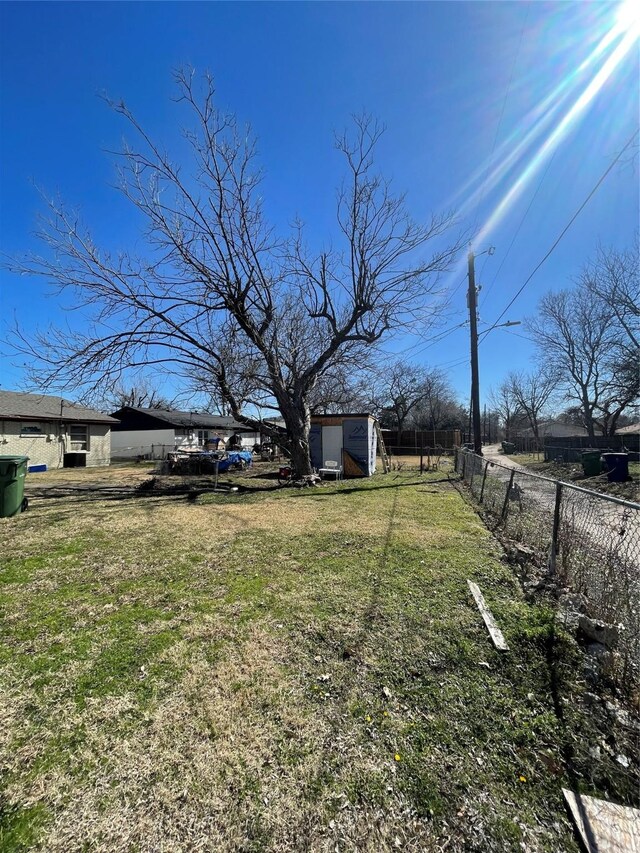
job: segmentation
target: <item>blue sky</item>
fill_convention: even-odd
[[[468,227],[475,227],[477,253],[495,245],[495,255],[477,258],[481,327],[491,325],[552,244],[639,124],[638,42],[626,43],[619,3],[524,2],[322,3],[1,3],[1,250],[11,254],[41,250],[33,235],[43,206],[33,183],[77,206],[99,245],[140,248],[137,218],[113,188],[114,168],[106,149],[118,148],[126,128],[98,96],[101,91],[125,100],[148,129],[170,147],[179,146],[180,111],[172,101],[172,68],[188,63],[214,74],[220,104],[254,126],[266,175],[264,191],[269,216],[283,231],[297,213],[308,223],[311,240],[319,246],[335,233],[335,188],[341,176],[341,160],[333,145],[333,133],[348,125],[350,114],[366,109],[388,126],[377,156],[380,169],[407,193],[407,205],[418,220],[455,204]],[[524,319],[545,290],[566,287],[598,246],[630,247],[640,217],[637,158],[627,156],[614,168],[504,319]],[[468,329],[463,327],[433,344],[434,330],[395,340],[386,347],[422,363],[444,366],[462,400],[469,396]],[[44,283],[1,272],[2,318],[17,316],[28,333],[38,325],[67,322],[67,314]],[[533,350],[522,329],[494,331],[481,346],[482,395],[509,370],[530,367]],[[439,318],[441,330],[464,322],[466,258],[450,278],[451,306]],[[24,382],[20,361],[3,349],[0,388],[21,388]],[[496,165],[505,171],[490,179]]]

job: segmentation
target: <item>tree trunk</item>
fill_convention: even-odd
[[[309,447],[308,432],[306,438],[304,435],[290,436],[290,455],[291,463],[295,476],[299,478],[313,474],[313,469],[310,458]]]
[[[291,466],[296,477],[303,477],[313,474],[313,469],[310,457],[309,434],[310,426],[310,413],[308,407],[302,404],[299,409],[293,406],[281,406],[281,413],[286,425]]]
[[[584,414],[585,426],[587,430],[588,437],[595,438],[595,425],[592,413],[585,410]]]
[[[621,414],[623,413],[624,407],[621,407],[612,414],[611,419],[609,426],[609,435],[614,436],[616,432],[618,421]]]

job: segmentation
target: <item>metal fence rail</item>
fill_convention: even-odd
[[[527,545],[547,557],[549,574],[555,574],[560,584],[585,597],[590,617],[607,622],[618,634],[618,679],[628,690],[640,686],[640,505],[489,461],[469,451],[459,450],[455,457],[455,467],[485,511],[496,520],[510,538]]]

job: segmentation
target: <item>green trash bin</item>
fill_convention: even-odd
[[[581,457],[582,464],[585,477],[590,477],[599,475],[602,470],[601,457],[601,453],[599,450],[582,452]]]
[[[27,508],[27,500],[24,496],[24,486],[29,458],[25,456],[0,456],[0,518],[11,517]]]

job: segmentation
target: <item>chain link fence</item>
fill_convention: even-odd
[[[640,505],[559,481],[507,467],[485,459],[470,451],[458,450],[455,457],[455,468],[485,511],[504,531],[508,537],[529,547],[546,558],[547,570],[561,586],[584,598],[588,617],[605,622],[608,642],[617,649],[616,678],[624,688],[631,691],[640,687]]]
[[[438,470],[442,471],[451,470],[451,465],[453,458],[454,450],[445,448],[441,445],[418,448],[385,444],[391,470],[408,472],[425,473]]]

